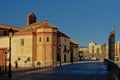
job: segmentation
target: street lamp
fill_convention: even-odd
[[[60,67],[62,66],[61,61],[61,45],[59,45],[59,55]]]
[[[73,46],[71,46],[70,49],[71,54],[70,55],[70,59],[72,65],[73,63]]]
[[[8,31],[9,43],[9,66],[8,77],[12,77],[11,66],[11,38],[12,38],[14,34],[14,31],[11,27]]]

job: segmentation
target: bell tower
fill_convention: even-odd
[[[36,17],[34,13],[33,12],[27,15],[27,25],[29,25],[36,22]]]

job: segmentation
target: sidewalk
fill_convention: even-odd
[[[52,66],[48,66],[44,67],[46,66],[42,67],[26,67],[28,68],[24,67],[12,68],[12,72],[14,73],[19,72],[24,72],[37,70],[42,69],[46,69],[50,68],[59,67],[60,65],[58,62],[56,65]],[[71,64],[71,62],[67,62],[65,63],[61,63],[61,66],[67,65]],[[86,61],[78,61],[77,62],[73,62],[73,64],[80,63],[86,63]],[[94,61],[87,61],[88,62],[92,62]],[[98,62],[99,61],[95,61],[94,62]]]
[[[46,69],[58,67],[61,65],[59,63],[53,66],[40,67],[26,67],[28,68],[24,67],[12,68],[12,72],[13,74],[18,73],[24,72],[33,71],[41,69]],[[0,75],[0,79],[2,76],[3,78],[7,77],[7,74],[9,73],[1,73]],[[62,66],[67,65],[72,63],[70,62],[66,62],[68,63],[62,63]],[[79,62],[73,62],[76,63],[81,63]]]
[[[62,67],[60,67],[58,66],[60,65],[56,65],[59,67],[54,68],[56,67],[51,68],[53,69],[49,69],[43,68],[43,70],[40,70],[39,68],[39,70],[27,72],[13,73],[13,77],[12,78],[4,77],[0,77],[0,80],[113,80],[111,75],[110,75],[108,70],[105,64],[101,62],[97,61],[84,61],[80,62],[74,62],[74,64],[68,63],[62,63]]]

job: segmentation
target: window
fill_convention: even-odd
[[[24,39],[21,39],[21,46],[24,46]]]
[[[49,37],[47,37],[47,42],[49,42]]]
[[[42,42],[42,38],[40,36],[39,41],[40,42]]]
[[[66,44],[64,47],[64,51],[67,51]]]

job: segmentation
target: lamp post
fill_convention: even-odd
[[[70,59],[72,65],[73,63],[73,47],[71,45],[70,52],[71,50]]]
[[[60,67],[62,66],[61,61],[61,45],[59,45],[59,55]]]
[[[12,38],[14,34],[14,31],[11,27],[8,31],[9,43],[9,66],[8,77],[12,77],[11,66],[11,38]]]

